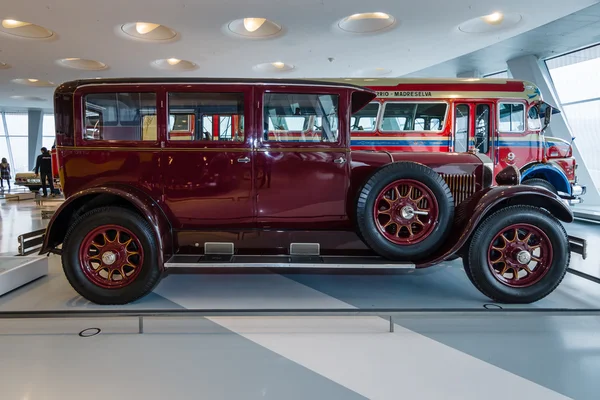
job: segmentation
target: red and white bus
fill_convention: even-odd
[[[543,101],[538,87],[529,82],[516,80],[484,79],[422,79],[412,78],[356,79],[347,78],[339,81],[368,87],[378,92],[376,100],[352,116],[352,149],[377,149],[391,151],[456,152],[476,151],[486,154],[494,162],[496,174],[508,165],[514,165],[522,172],[522,183],[545,187],[557,193],[571,204],[580,203],[586,188],[577,183],[576,172],[577,164],[572,155],[572,147],[570,142],[557,138],[545,136],[545,113],[554,109]]]

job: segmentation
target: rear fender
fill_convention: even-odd
[[[545,209],[561,221],[569,223],[574,219],[572,211],[558,196],[544,188],[524,185],[516,186],[500,186],[488,188],[477,193],[457,207],[455,215],[454,227],[446,243],[433,255],[417,263],[417,267],[421,268],[430,266],[443,261],[461,250],[483,219],[502,208],[514,205],[529,205]]]
[[[122,206],[138,212],[152,227],[159,246],[159,264],[162,269],[165,258],[173,252],[173,240],[172,229],[168,219],[156,202],[145,193],[135,188],[124,185],[114,185],[83,190],[69,197],[56,211],[48,224],[40,254],[51,253],[49,252],[60,254],[61,250],[57,248],[64,240],[69,227],[78,217],[95,208],[112,205]]]

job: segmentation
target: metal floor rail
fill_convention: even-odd
[[[551,316],[600,316],[600,308],[582,309],[558,308],[512,308],[508,309],[442,308],[375,308],[371,309],[206,309],[202,310],[188,309],[166,310],[85,310],[13,311],[6,311],[0,312],[0,319],[60,319],[97,318],[138,318],[138,334],[144,333],[144,318],[167,318],[171,317],[188,318],[223,317],[360,317],[375,316],[389,320],[389,331],[394,333],[394,319],[400,319],[404,317],[428,317],[437,315],[443,317],[492,316],[530,316],[534,315]]]

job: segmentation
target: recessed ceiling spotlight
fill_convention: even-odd
[[[386,13],[380,12],[371,12],[367,13],[360,13],[351,15],[339,21],[337,25],[342,31],[352,33],[378,33],[393,27],[396,23],[396,19],[392,16]]]
[[[177,38],[178,34],[175,30],[166,26],[160,24],[147,22],[132,22],[124,24],[120,27],[120,31],[128,37],[138,40],[149,41],[169,41]]]
[[[393,71],[390,69],[379,67],[375,67],[377,68],[367,68],[358,70],[354,72],[354,75],[358,77],[375,77],[389,75]]]
[[[47,100],[45,99],[40,97],[34,96],[29,96],[15,95],[9,97],[12,99],[24,101],[29,101],[42,102]]]
[[[51,87],[56,85],[53,82],[31,78],[21,78],[17,79],[13,79],[12,82],[14,83],[31,86],[36,87]]]
[[[0,69],[7,69],[11,68],[11,65],[8,64],[3,62],[0,62]]]
[[[295,66],[291,64],[287,64],[280,61],[265,63],[258,64],[253,67],[254,70],[259,72],[270,73],[288,72],[294,70]]]
[[[31,23],[17,20],[13,19],[3,19],[0,28],[1,32],[14,36],[25,38],[39,39],[43,39],[52,37],[55,34],[50,30],[41,26]]]
[[[65,58],[57,60],[58,64],[65,67],[74,69],[87,70],[102,70],[107,68],[107,65],[101,62],[93,60],[78,58]]]
[[[494,13],[469,20],[460,25],[458,29],[463,32],[468,33],[486,33],[495,32],[512,28],[522,21],[522,15],[517,13],[504,14],[500,12],[494,12]]]
[[[193,62],[176,58],[170,58],[166,59],[162,59],[156,60],[151,63],[151,66],[155,68],[160,70],[179,71],[189,71],[194,70],[198,68],[197,64]]]
[[[257,39],[273,38],[282,34],[283,30],[282,26],[265,18],[256,18],[247,18],[239,19],[229,22],[224,28],[226,33],[238,37]]]
[[[494,12],[494,13],[481,17],[481,19],[490,24],[495,25],[502,23],[504,16],[502,13],[498,12]]]

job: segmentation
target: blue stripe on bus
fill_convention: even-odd
[[[443,140],[421,140],[417,141],[409,140],[352,140],[351,143],[352,146],[414,146],[449,146],[449,141]],[[537,141],[499,141],[498,145],[501,147],[521,147],[538,148],[541,143]]]

